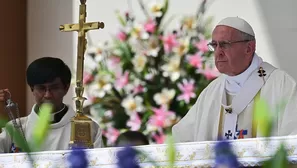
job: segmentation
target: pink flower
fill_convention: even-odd
[[[131,117],[130,115],[130,119],[127,123],[127,126],[131,128],[129,129],[133,131],[137,131],[139,130],[141,125],[141,121],[139,115],[135,112],[136,113],[132,113]]]
[[[118,89],[121,89],[129,83],[129,72],[125,71],[124,75],[117,75],[117,78],[115,84]]]
[[[188,55],[187,59],[190,65],[191,65],[197,68],[202,68],[203,59],[200,53],[198,51],[196,54],[192,55]]]
[[[174,47],[178,45],[178,43],[176,39],[176,35],[174,34],[169,34],[169,35],[161,37],[162,40],[164,44],[164,49],[166,53],[167,53],[171,52]]]
[[[126,33],[125,33],[121,31],[115,36],[121,41],[125,41],[127,37]]]
[[[207,40],[202,40],[195,44],[195,45],[199,50],[200,51],[204,53],[205,52],[209,51],[207,44],[208,44]]]
[[[163,144],[165,141],[166,137],[164,133],[162,132],[157,133],[159,134],[154,133],[152,137],[155,141],[157,144]]]
[[[144,28],[146,31],[151,33],[155,32],[156,27],[156,23],[152,20],[150,19],[146,24],[145,22]]]
[[[139,85],[133,88],[133,93],[134,95],[140,93],[144,92],[144,87],[141,85]]]
[[[120,134],[120,131],[110,126],[110,127],[107,128],[107,130],[103,131],[103,135],[107,138],[107,143],[110,144],[114,144]]]
[[[94,80],[94,76],[90,73],[86,72],[84,72],[83,83],[84,85],[89,83],[93,81]]]
[[[175,117],[175,116],[174,112],[170,111],[167,110],[165,106],[163,106],[159,108],[152,108],[155,114],[151,116],[148,122],[151,125],[158,128],[161,127],[163,128],[166,127],[170,126],[171,122]]]
[[[219,72],[215,67],[211,68],[208,66],[207,65],[205,69],[200,69],[196,72],[203,74],[206,78],[207,80],[211,80],[217,77],[218,77],[219,73]]]
[[[117,66],[120,62],[121,61],[119,57],[115,56],[111,56],[108,60],[108,65],[111,66]]]
[[[87,98],[90,99],[91,102],[94,103],[96,102],[97,98],[94,96],[90,97]]]
[[[187,103],[189,103],[189,102],[191,98],[195,98],[196,96],[195,92],[194,91],[195,89],[194,84],[194,80],[187,81],[185,78],[183,81],[183,84],[179,83],[178,84],[179,89],[182,91],[182,94],[177,97],[177,100],[183,100]]]

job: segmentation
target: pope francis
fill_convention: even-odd
[[[217,78],[204,89],[195,103],[184,117],[172,128],[173,136],[176,142],[211,141],[219,138],[228,139],[251,138],[264,136],[258,130],[259,125],[255,126],[253,123],[253,111],[255,98],[261,98],[267,102],[271,110],[275,109],[278,104],[284,101],[285,104],[280,113],[275,116],[274,125],[272,132],[272,136],[276,136],[297,135],[297,108],[296,85],[294,79],[285,72],[264,61],[255,53],[256,45],[255,33],[249,23],[238,17],[229,17],[222,20],[217,24],[212,33],[212,40],[208,45],[210,49],[214,51],[215,59],[215,65],[222,75]]]

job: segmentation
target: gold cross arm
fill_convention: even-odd
[[[82,29],[86,31],[95,29],[99,29],[99,28],[103,29],[104,27],[104,23],[102,22],[88,22],[90,23],[85,23],[84,22],[83,27]],[[75,31],[79,31],[79,24],[63,24],[65,25],[60,25],[60,28],[59,26],[60,31],[65,32]]]

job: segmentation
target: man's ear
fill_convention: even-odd
[[[69,90],[70,86],[70,84],[66,85],[65,86],[64,91],[65,91],[64,95],[66,95]]]
[[[247,47],[246,52],[247,55],[252,55],[252,57],[254,52],[255,54],[255,41],[251,41],[247,43]]]

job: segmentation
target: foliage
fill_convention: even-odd
[[[123,16],[118,12],[116,13],[121,26],[119,31],[110,43],[106,43],[91,47],[86,58],[86,64],[84,76],[84,84],[86,87],[86,94],[91,103],[92,114],[98,118],[101,126],[104,130],[103,138],[107,141],[107,145],[112,146],[121,132],[128,129],[134,131],[139,131],[144,133],[152,143],[163,143],[166,137],[171,131],[171,127],[182,118],[193,105],[201,92],[210,82],[218,76],[218,72],[213,64],[213,53],[208,50],[207,43],[210,37],[211,23],[213,19],[204,17],[206,1],[202,2],[197,13],[190,16],[182,16],[177,29],[168,30],[169,21],[164,22],[164,18],[167,13],[170,4],[169,0],[153,1],[148,6],[139,0],[140,5],[146,17],[145,21],[138,21],[131,12],[126,12]]]
[[[14,142],[13,143],[12,150],[15,150],[17,147],[20,151],[18,152],[23,152],[27,153],[33,166],[34,159],[31,157],[31,153],[34,152],[40,151],[42,145],[47,136],[47,134],[49,129],[50,113],[51,115],[53,109],[52,104],[46,103],[45,103],[40,106],[39,111],[39,119],[35,124],[35,129],[33,130],[31,139],[26,139],[18,128],[15,128],[12,123],[1,119],[0,122],[0,127],[4,129],[10,136]]]
[[[278,117],[275,117],[281,115],[279,114],[284,108],[285,102],[282,101],[281,103],[276,105],[275,109],[277,110],[273,111],[271,110],[273,109],[269,109],[268,103],[263,99],[257,98],[255,100],[255,108],[254,115],[253,124],[257,125],[261,133],[264,137],[270,137],[272,132],[272,128],[273,128],[277,118]],[[287,150],[284,145],[285,144],[281,143],[279,148],[273,156],[269,160],[265,161],[262,167],[265,168],[287,168],[289,164],[287,158]]]

